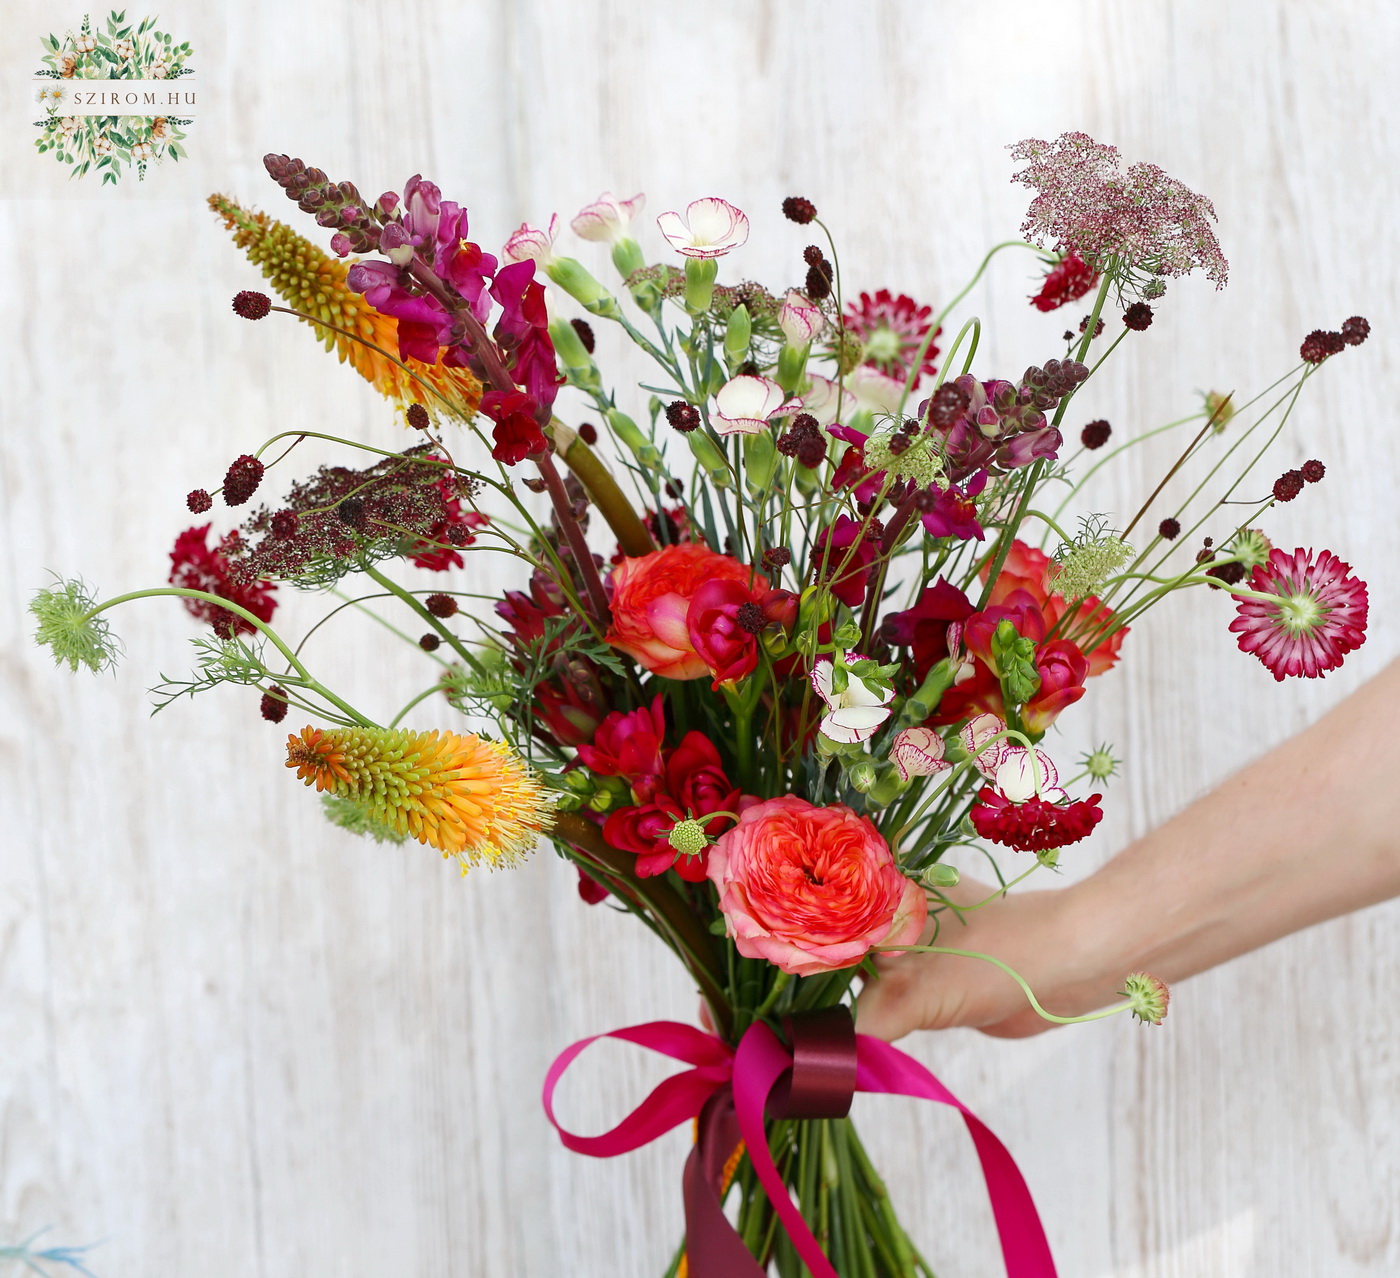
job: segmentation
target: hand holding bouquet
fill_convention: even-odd
[[[720,262],[748,239],[749,217],[724,199],[705,198],[656,219],[669,259],[650,263],[637,237],[644,199],[603,196],[571,221],[577,236],[608,243],[622,283],[614,291],[557,249],[559,223],[518,229],[497,258],[470,239],[467,212],[419,176],[374,200],[298,160],[267,156],[270,176],[331,235],[332,258],[288,227],[217,196],[210,203],[285,303],[243,291],[233,309],[252,321],[276,311],[299,316],[397,406],[410,447],[361,449],[365,465],[321,467],[209,545],[210,524],[178,538],[169,586],[98,603],[74,580],[38,595],[39,639],[70,665],[101,669],[115,657],[104,610],[141,595],[177,594],[208,627],[193,678],[160,685],[160,703],[230,682],[256,689],[266,719],[309,718],[287,741],[287,762],[344,828],[388,842],[416,838],[467,866],[515,863],[543,835],[576,869],[584,901],[611,900],[647,925],[691,972],[715,1034],[663,1022],[616,1033],[691,1064],[606,1137],[564,1137],[584,1153],[618,1153],[689,1117],[699,1125],[685,1184],[689,1236],[669,1272],[894,1275],[928,1274],[845,1113],[854,1087],[957,1102],[905,1055],[853,1033],[848,1000],[881,952],[954,952],[967,910],[948,853],[975,846],[996,869],[998,897],[1093,832],[1115,761],[1106,747],[1070,766],[1045,739],[1055,720],[1116,664],[1138,616],[1173,593],[1204,586],[1234,612],[1227,629],[1277,677],[1324,675],[1365,639],[1367,589],[1332,552],[1277,548],[1259,525],[1326,473],[1317,460],[1261,484],[1256,469],[1322,363],[1368,336],[1363,318],[1307,336],[1298,365],[1256,396],[1210,395],[1196,411],[1117,441],[1107,420],[1079,425],[1078,397],[1108,356],[1150,326],[1168,283],[1198,269],[1220,287],[1227,276],[1208,201],[1146,163],[1122,170],[1114,148],[1073,133],[1014,146],[1018,180],[1035,193],[1019,240],[998,245],[940,313],[886,289],[847,300],[835,244],[807,199],[786,199],[782,212],[810,238],[786,287],[720,282]],[[410,655],[430,668],[423,691],[395,714],[370,716],[323,682],[271,623],[282,586],[338,595],[338,607],[390,600],[419,632]],[[1032,305],[1047,314],[1083,300],[1085,312],[1019,377],[973,372],[982,325],[971,317],[948,340],[943,327],[996,253],[1032,252],[1045,273]],[[1113,456],[1167,430],[1185,436],[1177,463],[1127,516],[1069,515],[1085,482]],[[1053,1272],[1028,1193],[996,1138],[967,1114],[988,1177],[1011,1273]],[[592,323],[616,324],[657,366],[651,382],[620,400],[595,361]],[[312,431],[291,430],[232,461],[220,492],[227,507],[245,506]],[[518,559],[521,583],[478,618],[464,555],[489,549]],[[1120,1010],[1160,1024],[1168,993],[1149,973],[1124,974]],[[204,514],[215,498],[196,488],[187,504]],[[736,1228],[720,1205],[738,1187]],[[547,519],[520,490],[548,496]],[[557,1062],[545,1095],[578,1051]]]

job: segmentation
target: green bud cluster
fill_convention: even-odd
[[[67,664],[74,673],[81,664],[98,673],[114,665],[119,654],[119,643],[112,634],[105,618],[90,615],[96,602],[80,578],[68,581],[59,581],[56,587],[40,590],[30,602],[29,610],[39,622],[34,638],[40,645],[50,648],[58,665]]]

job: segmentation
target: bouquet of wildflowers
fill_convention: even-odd
[[[997,867],[999,896],[1091,834],[1115,760],[1104,747],[1070,768],[1045,738],[1057,718],[1120,660],[1131,625],[1166,595],[1206,586],[1239,644],[1278,677],[1325,675],[1365,638],[1367,589],[1333,553],[1276,546],[1278,511],[1325,475],[1321,461],[1260,480],[1259,464],[1322,363],[1368,336],[1364,318],[1307,336],[1295,367],[1252,397],[1210,395],[1193,413],[1116,438],[1075,403],[1103,361],[1150,325],[1170,282],[1198,269],[1220,287],[1227,276],[1210,203],[1150,164],[1122,168],[1114,148],[1073,133],[1014,146],[1015,179],[1034,193],[1020,239],[998,245],[941,312],[885,290],[845,295],[835,245],[808,199],[786,199],[796,271],[783,287],[720,280],[721,261],[746,242],[749,218],[726,200],[706,197],[656,219],[658,263],[638,238],[643,199],[603,196],[572,219],[575,235],[610,244],[616,288],[557,251],[558,223],[515,231],[498,259],[470,238],[466,211],[420,177],[374,201],[294,158],[267,156],[271,178],[330,235],[331,256],[285,225],[217,196],[210,203],[284,304],[247,290],[232,305],[244,319],[297,315],[396,406],[401,424],[381,449],[343,442],[346,462],[277,486],[267,472],[316,431],[284,431],[231,463],[218,494],[229,509],[262,502],[214,540],[209,522],[178,536],[169,585],[98,603],[80,581],[61,581],[34,599],[39,639],[67,664],[102,670],[116,654],[104,611],[137,596],[176,595],[205,627],[194,675],[158,685],[158,705],[229,682],[253,689],[267,720],[306,722],[287,738],[287,763],[343,829],[393,843],[416,838],[467,867],[511,865],[544,840],[577,871],[580,896],[632,912],[688,969],[708,1011],[708,1029],[664,1021],[611,1033],[689,1065],[604,1136],[560,1135],[584,1154],[618,1154],[689,1118],[698,1137],[683,1177],[688,1232],[667,1272],[904,1278],[933,1272],[903,1229],[846,1113],[855,1088],[959,1104],[907,1055],[854,1033],[848,1002],[881,953],[957,949],[960,920],[972,908],[946,855],[975,846]],[[394,608],[425,687],[406,707],[365,711],[325,684],[271,622],[284,587]],[[1082,303],[1042,363],[1010,377],[976,367],[980,322],[947,323],[995,253],[1027,251],[1044,279],[1030,302],[1046,314]],[[1004,1147],[964,1109],[987,1176],[1010,1274],[1054,1273],[1029,1194]],[[1184,436],[1179,458],[1136,510],[1109,517],[1077,508],[1082,484],[1111,458],[1164,430]],[[649,385],[619,394],[595,362],[592,324],[616,324],[656,365]],[[520,582],[481,617],[467,557],[488,549],[516,558]],[[1117,1011],[1160,1024],[1168,992],[1150,973],[1127,973]],[[587,1042],[564,1051],[545,1083],[548,1115],[555,1082]],[[208,513],[216,497],[196,488],[188,508]]]

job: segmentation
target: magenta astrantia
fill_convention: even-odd
[[[1316,553],[1300,548],[1290,554],[1275,548],[1266,563],[1256,567],[1249,580],[1250,591],[1271,595],[1273,599],[1243,598],[1238,602],[1238,616],[1229,626],[1242,650],[1254,654],[1281,681],[1288,676],[1319,677],[1341,665],[1345,655],[1363,644],[1368,617],[1368,593],[1365,583],[1351,574],[1350,566],[1326,550]]]

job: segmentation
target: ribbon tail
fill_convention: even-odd
[[[1055,1264],[1029,1188],[1010,1153],[991,1130],[918,1061],[883,1041],[858,1034],[858,1091],[907,1095],[948,1105],[960,1111],[973,1139],[984,1174],[1001,1243],[1008,1278],[1056,1278]]]
[[[720,1190],[726,1162],[740,1139],[731,1089],[725,1087],[710,1097],[699,1115],[697,1140],[688,1155],[682,1176],[686,1226],[686,1259],[689,1278],[765,1278],[766,1271],[753,1256],[724,1214]]]
[[[769,1095],[780,1077],[793,1063],[793,1058],[766,1025],[756,1022],[745,1034],[736,1052],[733,1080],[734,1104],[738,1124],[754,1169],[799,1256],[810,1271],[812,1278],[839,1278],[790,1196],[773,1160],[764,1129],[764,1114]]]

